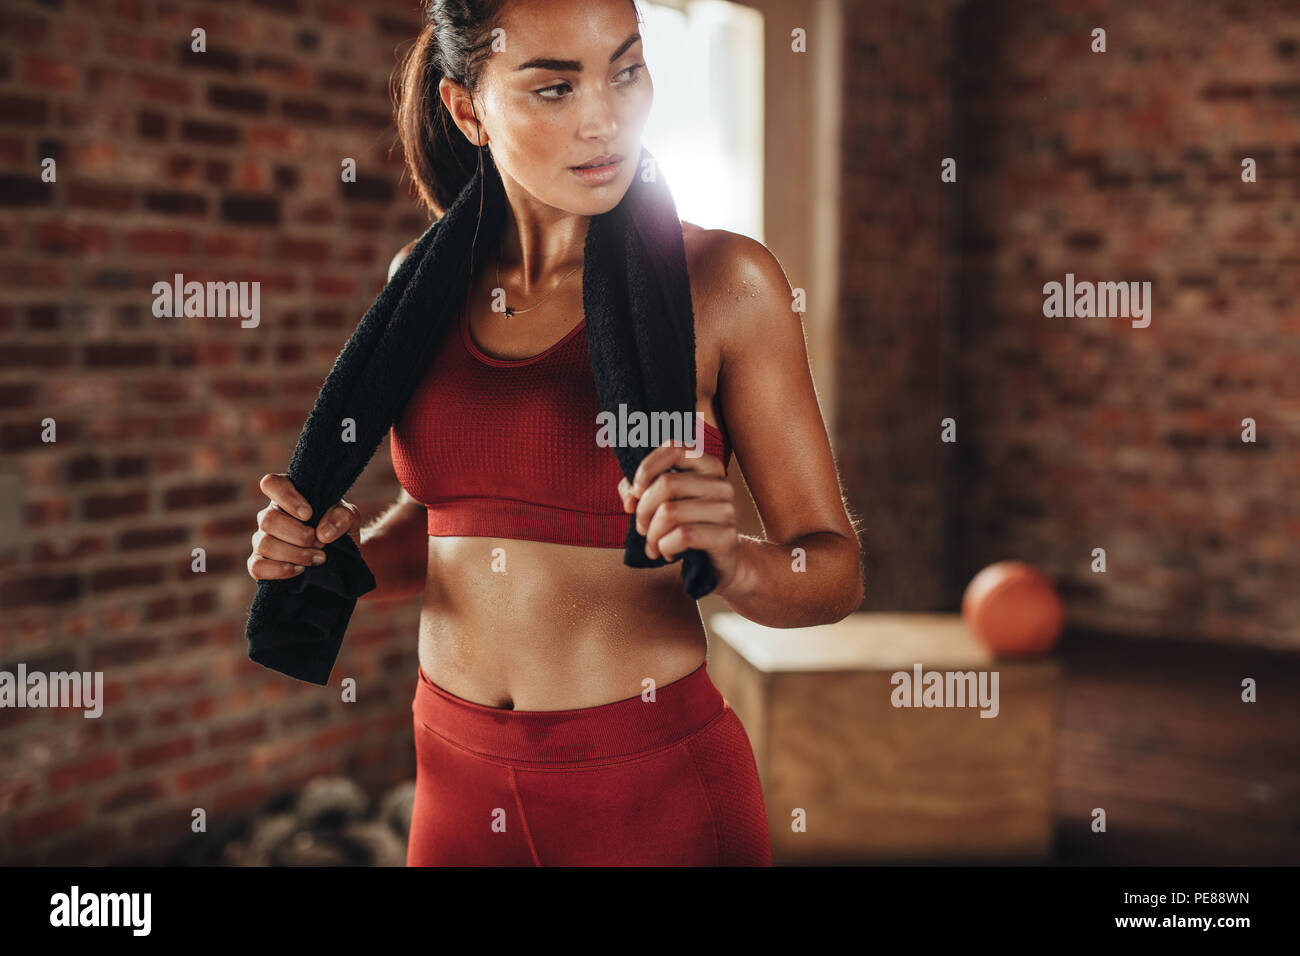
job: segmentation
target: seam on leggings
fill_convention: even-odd
[[[511,789],[514,795],[519,812],[527,843],[535,865],[540,867],[541,865],[526,818],[526,814],[519,791],[513,767],[509,767],[509,774]]]
[[[686,741],[711,729],[726,716],[728,708],[724,707],[705,724],[674,741],[649,751],[641,751],[610,758],[593,758],[594,762],[582,761],[559,761],[560,766],[551,766],[545,761],[534,763],[524,760],[511,760],[478,752],[444,735],[417,717],[419,725],[449,745],[476,759],[506,768],[517,768],[530,772],[554,772],[571,773],[597,770],[650,758],[672,750]],[[580,766],[569,766],[577,762]]]
[[[699,783],[711,821],[715,847],[715,865],[721,866],[721,856],[720,837],[716,815],[699,767],[687,741],[683,741],[679,744],[685,751]],[[699,736],[695,733],[689,740]]]

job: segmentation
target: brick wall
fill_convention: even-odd
[[[837,411],[838,433],[833,439],[848,499],[861,517],[866,594],[863,610],[931,610],[944,604],[952,501],[943,488],[949,455],[937,440],[938,422],[952,406],[950,377],[940,366],[943,349],[952,339],[941,326],[949,265],[944,246],[952,202],[938,182],[939,157],[949,154],[951,2],[850,0],[845,7],[842,247]]]
[[[191,809],[205,807],[211,829],[319,772],[354,772],[373,792],[413,772],[409,714],[418,608],[358,606],[335,674],[359,679],[357,704],[248,663],[242,627],[254,586],[244,570],[264,471],[283,471],[299,427],[335,355],[380,286],[391,254],[426,226],[398,178],[386,89],[394,48],[416,30],[413,3],[74,3],[10,3],[0,26],[0,435],[0,669],[105,671],[107,702],[100,720],[61,710],[0,710],[0,861],[93,863],[152,859],[188,837]],[[1063,583],[1072,625],[1141,634],[1280,642],[1297,640],[1297,451],[1296,302],[1300,20],[1295,3],[1098,3],[1081,16],[1070,5],[847,0],[845,12],[844,252],[837,444],[849,496],[865,521],[869,609],[955,609],[968,577],[987,562],[1012,555],[1038,564]],[[1092,280],[1151,279],[1156,300],[1152,326],[1041,316],[1042,284],[1069,271]],[[252,330],[231,319],[155,319],[151,285],[180,271],[190,280],[261,281],[263,322]],[[383,447],[350,498],[373,512],[398,490]],[[1087,31],[1106,26],[1112,53],[1088,54]],[[1260,183],[1239,183],[1240,156],[1259,160]],[[939,444],[939,419],[957,418],[960,443]],[[958,158],[959,183],[939,183],[939,158]],[[1089,572],[1091,548],[1107,548],[1109,573]],[[208,30],[208,53],[188,52],[192,27]],[[360,182],[339,183],[339,163],[355,156]],[[1260,442],[1242,446],[1239,422],[1259,421]],[[57,160],[58,182],[40,181],[43,158]],[[207,551],[207,573],[190,571],[193,547]],[[57,420],[57,443],[40,441],[44,418]]]
[[[285,471],[297,434],[338,351],[383,283],[392,254],[428,226],[400,179],[387,88],[395,48],[419,29],[417,5],[407,2],[64,2],[6,2],[0,30],[0,473],[4,532],[0,539],[0,669],[104,671],[106,704],[99,720],[57,709],[0,709],[0,861],[84,863],[154,859],[190,836],[191,809],[206,808],[209,831],[319,772],[354,773],[373,793],[414,773],[411,720],[418,606],[358,606],[330,688],[301,684],[248,662],[242,627],[256,586],[245,571],[265,471]],[[261,282],[260,325],[243,329],[238,318],[156,318],[152,286],[177,272],[187,280]],[[385,447],[348,497],[372,513],[398,493]],[[340,703],[338,681],[346,675],[358,679],[358,703]],[[191,29],[206,29],[207,52],[190,51]],[[357,160],[357,183],[339,181],[345,157]],[[42,159],[57,162],[57,181],[41,181]],[[206,551],[206,573],[191,571],[193,548]],[[45,418],[55,419],[57,442],[41,441]]]
[[[1300,355],[1300,2],[1058,3],[861,4],[853,17],[845,101],[860,105],[846,117],[845,323],[840,416],[860,426],[838,440],[852,451],[853,471],[845,477],[867,526],[868,609],[956,610],[969,577],[991,561],[1014,557],[1035,563],[1061,584],[1071,627],[1129,634],[1298,646],[1300,612],[1300,378],[1295,371]],[[1044,318],[1042,286],[1071,272],[1079,281],[1152,281],[1151,327],[1134,329],[1129,318]],[[939,444],[939,420],[949,414],[958,421],[958,444]],[[935,74],[951,51],[951,109]],[[958,158],[958,183],[939,183],[942,156]],[[1107,29],[1109,53],[1090,53],[1090,32]],[[1241,159],[1258,161],[1259,183],[1241,183]],[[1242,443],[1242,418],[1257,421],[1258,442]],[[1108,572],[1091,571],[1093,548],[1106,548]]]

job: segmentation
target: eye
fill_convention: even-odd
[[[623,71],[618,75],[628,74],[634,71],[639,71],[645,68],[644,62],[632,65]],[[639,72],[629,77],[628,82],[635,82],[639,77]]]
[[[534,91],[536,95],[540,96],[541,98],[555,100],[563,97],[558,96],[549,96],[545,95],[548,91],[557,90],[564,88],[569,88],[569,84],[565,82]]]
[[[565,98],[565,96],[560,94],[550,95],[553,91],[571,89],[571,85],[566,82],[553,85],[533,91],[540,98],[553,101]],[[620,72],[618,76],[630,75],[625,83],[635,83],[639,78],[641,70],[645,69],[645,63],[637,63]]]

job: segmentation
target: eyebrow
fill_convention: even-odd
[[[544,69],[558,71],[582,72],[581,62],[576,60],[564,60],[544,57],[531,59],[516,67],[516,71],[521,71],[529,69]],[[641,34],[633,33],[625,39],[609,58],[609,62],[613,63],[635,43],[641,40]]]

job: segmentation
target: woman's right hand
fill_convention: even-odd
[[[308,565],[325,561],[324,551],[314,546],[317,541],[315,528],[307,525],[296,517],[311,518],[311,507],[298,492],[285,474],[265,474],[259,486],[271,501],[258,515],[258,529],[252,536],[252,553],[247,562],[248,573],[256,580],[292,578],[305,571]]]

